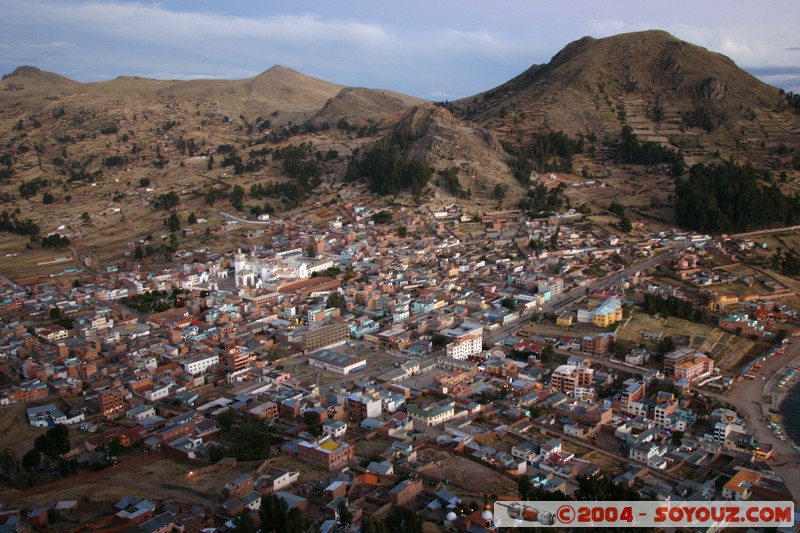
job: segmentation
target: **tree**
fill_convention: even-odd
[[[144,256],[144,250],[141,245],[137,244],[134,250],[134,260],[138,262],[142,260]]]
[[[341,295],[337,292],[332,292],[329,296],[327,302],[327,306],[341,309],[345,307],[345,303]]]
[[[216,419],[218,424],[224,431],[228,431],[233,425],[236,420],[236,413],[232,410],[229,409],[219,414]]]
[[[657,348],[660,353],[665,354],[675,351],[676,347],[673,337],[669,336],[665,336],[660,340]]]
[[[553,357],[554,353],[554,349],[553,345],[548,343],[543,348],[540,353],[540,357],[543,363],[546,363],[551,361]]]
[[[259,511],[259,515],[261,519],[261,529],[266,533],[298,533],[302,530],[301,513],[299,509],[295,508],[289,511],[287,502],[274,494],[262,497],[261,506]]]
[[[207,170],[210,171],[213,169],[214,161],[213,155],[209,155],[207,161]]]
[[[384,523],[387,533],[423,533],[423,522],[420,516],[412,510],[406,507],[398,506],[394,506],[384,520]]]
[[[380,211],[372,215],[372,219],[375,224],[387,224],[392,222],[393,216],[391,212],[387,211]]]
[[[244,207],[243,202],[245,194],[245,191],[243,187],[239,185],[235,185],[232,192],[230,196],[230,202],[233,207],[238,211],[242,211]]]
[[[620,222],[619,226],[621,231],[628,233],[632,230],[632,224],[630,220],[627,216],[624,216]]]
[[[306,250],[306,256],[310,258],[315,258],[317,254],[316,244],[312,242],[307,245]]]
[[[346,500],[341,500],[337,510],[339,517],[339,523],[344,527],[348,526],[352,521],[352,514],[350,511]]]
[[[194,212],[191,212],[188,217],[188,221],[187,221],[189,225],[192,225],[197,223],[197,218]]]
[[[501,306],[509,310],[514,310],[516,307],[516,302],[514,298],[510,297],[506,297],[501,300]]]
[[[407,237],[408,229],[406,226],[398,226],[397,231],[398,237],[403,238]]]
[[[170,232],[177,232],[180,228],[180,221],[176,212],[172,211],[167,221],[167,226]]]
[[[243,511],[235,517],[233,521],[234,525],[233,532],[238,533],[256,533],[257,529],[253,519],[247,511]]]
[[[26,470],[32,470],[36,469],[40,466],[42,458],[41,453],[35,448],[28,451],[23,457],[22,463],[22,467]]]
[[[312,411],[305,411],[303,419],[304,423],[307,427],[308,432],[317,437],[322,435],[322,429],[320,425],[320,417],[316,412]]]
[[[54,195],[49,192],[45,192],[43,196],[43,201],[42,199],[43,204],[52,204],[54,201]]]
[[[386,527],[383,521],[379,521],[368,515],[365,515],[362,519],[361,525],[361,529],[362,533],[386,533]]]
[[[492,198],[498,201],[498,205],[501,205],[506,195],[508,189],[507,185],[497,183],[492,192]]]

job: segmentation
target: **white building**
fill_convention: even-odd
[[[156,414],[154,407],[151,405],[141,405],[127,410],[125,416],[129,419],[136,421],[142,420],[151,416],[155,416]]]
[[[468,322],[464,322],[459,327],[443,329],[440,333],[444,336],[453,340],[446,347],[446,352],[447,356],[455,359],[467,359],[473,356],[478,356],[482,354],[483,327],[481,325]]]
[[[218,354],[210,354],[212,355],[203,356],[181,362],[184,371],[192,375],[196,375],[204,373],[209,368],[219,363],[220,359]]]
[[[352,356],[347,354],[336,352],[329,350],[321,350],[318,352],[314,353],[309,356],[309,365],[342,375],[346,375],[365,368],[367,364],[365,358]]]
[[[341,420],[326,420],[322,425],[322,430],[325,435],[328,435],[335,439],[340,439],[346,433],[347,429],[347,423]]]
[[[240,248],[234,256],[234,263],[235,283],[237,287],[253,287],[260,288],[279,281],[288,281],[306,279],[316,272],[324,271],[334,266],[333,260],[323,256],[312,258],[303,256],[301,250],[293,250],[276,254],[275,258],[269,259],[257,258],[253,252],[248,256],[243,253]]]
[[[414,405],[409,405],[407,409],[407,413],[416,426],[425,428],[437,426],[453,418],[455,413],[453,403],[449,402],[440,405],[432,404],[424,408],[418,407]]]

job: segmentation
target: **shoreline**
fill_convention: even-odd
[[[742,416],[747,416],[746,425],[760,444],[768,444],[772,446],[774,457],[767,461],[775,474],[781,477],[789,490],[795,503],[800,502],[800,452],[793,446],[795,442],[786,436],[784,441],[779,436],[785,436],[785,421],[781,420],[780,406],[800,380],[800,339],[792,339],[787,343],[783,354],[771,357],[765,361],[753,380],[742,380],[734,382],[733,386],[724,394],[709,394],[730,405]],[[777,386],[789,369],[796,369],[790,386],[788,381],[782,389]],[[780,435],[776,434],[773,429],[777,424],[780,428]],[[775,419],[771,419],[770,409],[774,409]],[[761,380],[762,375],[767,377],[767,381]]]
[[[795,360],[793,363],[787,366],[787,371],[794,368],[794,373],[787,381],[784,386],[778,393],[777,406],[776,425],[780,432],[786,439],[787,443],[800,453],[800,432],[793,439],[787,430],[787,418],[783,412],[783,405],[790,395],[794,393],[800,394],[800,370],[794,363],[800,364],[800,360]]]

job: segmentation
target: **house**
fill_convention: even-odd
[[[338,439],[342,437],[346,432],[348,427],[347,423],[341,420],[326,420],[322,425],[323,434],[330,436],[331,438]]]
[[[511,450],[511,455],[516,458],[526,462],[532,464],[539,453],[539,446],[535,443],[531,441],[525,441],[520,444],[513,446]]]
[[[724,484],[722,492],[722,496],[727,500],[743,501],[748,500],[751,496],[753,487],[761,480],[761,474],[752,470],[746,469],[740,469],[729,481]]]
[[[275,492],[280,491],[290,486],[298,481],[300,473],[288,471],[279,470],[266,476],[266,477],[262,475],[259,479],[259,485],[265,487],[270,492]]]
[[[366,468],[369,472],[377,473],[376,474],[384,476],[389,476],[394,474],[394,465],[389,461],[382,461],[378,462],[374,461],[371,461]]]

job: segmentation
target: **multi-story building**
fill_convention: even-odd
[[[608,332],[610,333],[602,333],[583,337],[581,341],[581,349],[583,352],[590,353],[597,355],[602,355],[608,352],[615,338],[615,333]]]
[[[409,405],[407,409],[407,413],[412,419],[415,425],[422,427],[432,427],[437,426],[451,419],[455,413],[453,402],[439,404],[431,404],[426,407],[419,407],[415,405]]]
[[[184,361],[181,364],[185,372],[194,375],[202,374],[209,368],[219,363],[220,358],[218,354],[207,355],[198,357]]]
[[[580,365],[561,365],[553,371],[551,379],[551,388],[561,392],[570,393],[579,387],[587,387],[591,386],[594,374],[594,370]]]
[[[355,448],[351,444],[336,441],[327,436],[314,443],[303,441],[299,442],[297,447],[299,459],[311,465],[331,471],[337,470],[347,465],[353,461],[355,457]]]
[[[339,374],[346,375],[366,368],[367,365],[365,357],[358,357],[330,350],[322,350],[309,356],[309,364],[314,367],[330,371]]]
[[[675,379],[679,380],[683,379],[690,382],[711,375],[714,369],[714,361],[708,357],[700,356],[694,356],[692,359],[682,362],[675,366]]]
[[[98,409],[105,417],[114,418],[123,412],[125,405],[125,390],[121,387],[113,387],[109,386],[96,390],[97,396]]]
[[[311,352],[325,347],[343,343],[349,338],[349,326],[344,322],[334,321],[315,328],[310,328],[303,333],[302,340],[302,349],[306,352]]]
[[[704,355],[690,348],[681,348],[664,356],[664,375],[668,378],[675,378],[675,370],[676,366],[683,362],[691,360],[696,354]]]
[[[627,413],[629,403],[634,402],[641,402],[645,395],[646,389],[645,383],[637,381],[629,383],[619,395],[619,410],[622,412]]]
[[[354,422],[360,422],[367,418],[375,418],[381,415],[382,409],[382,404],[381,400],[359,392],[355,392],[348,396],[348,410],[350,414],[350,420]]]
[[[653,418],[656,425],[661,428],[666,428],[669,424],[668,420],[671,417],[678,407],[679,403],[677,399],[673,398],[671,400],[665,401],[657,404],[654,410]]]
[[[727,500],[743,501],[749,499],[752,493],[752,488],[760,481],[762,476],[758,472],[742,468],[727,482],[723,485],[722,496]]]
[[[621,300],[614,298],[610,298],[602,302],[600,306],[593,311],[592,316],[592,320],[593,324],[599,327],[607,327],[617,322],[621,321],[623,317]]]
[[[442,335],[451,340],[446,347],[446,352],[447,356],[455,359],[465,359],[482,354],[483,328],[481,325],[468,322],[464,322],[458,328],[446,328],[441,331]]]
[[[250,364],[254,357],[249,351],[243,349],[239,346],[235,346],[228,349],[225,355],[225,363],[226,369],[230,372],[236,372],[247,368]]]

